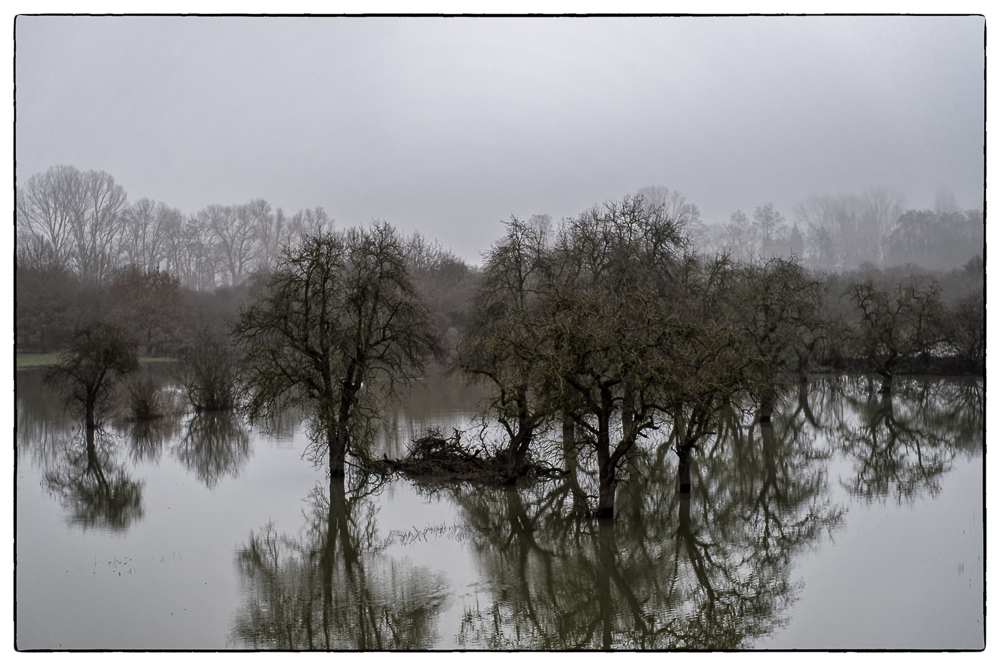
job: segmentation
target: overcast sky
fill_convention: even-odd
[[[134,199],[150,196],[190,214],[207,205],[263,198],[288,212],[322,205],[341,227],[383,218],[406,232],[418,230],[474,263],[500,234],[504,218],[546,213],[557,219],[651,184],[676,189],[698,206],[706,223],[727,222],[730,212],[772,202],[792,221],[792,206],[811,194],[857,193],[878,185],[904,193],[908,207],[932,207],[938,186],[951,187],[961,207],[982,207],[984,156],[984,19],[975,17],[500,18],[329,18],[19,17],[15,23],[16,151],[18,182],[55,164],[108,171]]]

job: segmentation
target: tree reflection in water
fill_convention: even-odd
[[[815,434],[803,414],[776,418],[773,424],[740,423],[734,411],[719,424],[720,435],[701,456],[696,468],[697,479],[691,496],[676,493],[675,459],[661,451],[633,461],[633,468],[615,523],[571,519],[574,480],[572,473],[558,485],[537,485],[503,490],[457,489],[452,492],[477,536],[474,542],[487,596],[466,609],[458,638],[460,646],[476,649],[731,649],[748,647],[783,624],[786,610],[794,602],[797,586],[790,578],[794,555],[842,522],[842,509],[831,506],[826,494],[825,460],[829,453],[815,448]]]
[[[888,400],[865,377],[819,377],[785,395],[771,425],[759,424],[735,410],[725,410],[694,460],[692,494],[678,496],[676,462],[667,432],[663,444],[634,453],[619,491],[614,525],[585,518],[597,484],[589,456],[577,456],[572,423],[563,424],[560,462],[569,474],[557,480],[512,488],[450,487],[437,492],[461,510],[463,543],[451,547],[471,549],[480,579],[474,595],[463,600],[460,625],[437,626],[449,596],[444,576],[391,557],[391,543],[378,534],[376,489],[325,484],[310,495],[311,507],[301,533],[280,534],[269,524],[238,547],[237,564],[244,590],[241,606],[230,632],[235,647],[295,649],[429,649],[453,644],[469,649],[748,648],[784,624],[800,588],[792,574],[797,556],[841,524],[843,509],[830,503],[827,466],[842,464],[839,483],[860,500],[913,502],[923,494],[934,494],[958,456],[980,456],[984,441],[984,385],[982,379],[900,379]],[[128,476],[122,456],[136,462],[158,462],[164,447],[211,488],[227,475],[237,476],[250,454],[248,435],[238,420],[219,414],[127,427],[129,449],[106,430],[86,434],[19,376],[17,415],[17,460],[43,469],[43,485],[67,507],[70,522],[86,529],[125,531],[143,516],[143,483]]]
[[[385,552],[385,544],[379,540],[376,518],[377,507],[360,487],[348,493],[343,479],[332,479],[327,490],[318,486],[310,496],[312,511],[303,536],[278,535],[271,524],[251,536],[237,552],[237,565],[244,588],[244,601],[234,625],[232,640],[237,646],[258,649],[338,649],[371,650],[432,648],[437,641],[436,622],[446,600],[445,581],[440,575],[393,560]]]
[[[843,402],[850,412],[831,429],[843,453],[853,464],[853,475],[841,483],[853,495],[867,501],[883,501],[891,496],[899,503],[911,503],[925,492],[934,498],[940,490],[941,477],[951,468],[953,459],[960,450],[972,456],[982,450],[984,414],[982,384],[977,379],[968,381],[913,379],[906,381],[891,395],[878,395],[873,391],[865,392],[857,379],[843,377],[840,388],[843,392]]]
[[[28,455],[33,465],[43,468],[48,468],[60,462],[65,454],[65,449],[79,427],[77,421],[65,408],[64,404],[53,396],[52,390],[44,385],[42,372],[18,371],[16,377],[16,397],[15,401],[16,417],[16,450],[19,464],[26,459],[22,456]]]
[[[204,484],[210,489],[214,488],[225,475],[236,478],[250,457],[250,444],[249,435],[241,419],[230,412],[205,412],[197,414],[188,422],[184,435],[172,451],[173,455]]]
[[[71,510],[70,523],[84,527],[115,531],[123,531],[143,516],[142,499],[143,482],[133,480],[113,458],[110,452],[115,447],[108,434],[104,430],[86,429],[86,447],[73,446],[71,441],[66,447],[61,461],[45,472],[43,478],[46,488],[60,499],[64,506]]]
[[[123,430],[123,435],[127,438],[130,454],[133,464],[145,462],[158,464],[165,444],[176,438],[181,430],[180,419],[175,417],[165,417],[152,421],[140,421],[128,423]]]

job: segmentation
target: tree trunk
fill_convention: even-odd
[[[799,381],[804,384],[808,381],[809,357],[808,355],[799,357],[798,370]]]
[[[515,485],[517,480],[517,473],[520,466],[515,445],[513,441],[506,451],[506,457],[504,469],[504,474],[503,485]]]
[[[691,460],[691,451],[692,447],[689,445],[683,445],[678,448],[677,452],[679,457],[678,471],[679,491],[682,494],[689,494],[691,490],[691,476],[690,472]]]
[[[330,468],[331,478],[343,478],[345,474],[345,463],[350,444],[349,424],[353,405],[353,394],[344,387],[340,401],[338,419],[334,422],[329,424],[327,433],[330,455]]]
[[[522,432],[518,432],[507,448],[506,455],[503,484],[506,485],[515,485],[525,457],[527,445],[524,440],[530,439],[530,435],[526,435]]]
[[[890,394],[892,389],[893,376],[891,371],[887,371],[882,373],[882,383],[880,389],[880,393],[885,394]]]
[[[615,497],[617,485],[617,481],[615,477],[614,470],[611,465],[603,465],[600,470],[599,475],[599,495],[597,513],[597,518],[612,518],[614,514]]]
[[[777,475],[776,452],[777,445],[772,424],[768,423],[766,424],[761,424],[762,455],[765,471],[764,488],[771,488],[777,493]]]
[[[89,433],[93,431],[96,427],[95,406],[96,399],[92,399],[88,397],[86,404],[85,425]]]
[[[100,462],[97,456],[95,441],[95,428],[86,428],[86,441],[88,464],[88,468],[94,475],[100,490],[103,494],[108,492],[108,484],[100,466]]]
[[[331,479],[343,479],[345,475],[345,464],[347,448],[347,437],[344,426],[341,424],[334,423],[329,425],[327,431],[327,435],[329,451],[329,457],[330,473]]]
[[[511,441],[506,452],[504,485],[515,485],[525,459],[533,436],[533,432],[525,413],[521,413],[518,424],[518,429]]]
[[[589,515],[589,508],[587,498],[579,484],[577,474],[579,466],[577,454],[575,435],[575,424],[570,413],[564,411],[562,427],[563,452],[568,481],[573,499],[573,515],[584,516]]]
[[[762,423],[770,422],[773,413],[774,401],[773,389],[769,387],[762,393],[761,400],[759,421]]]
[[[612,607],[611,580],[612,571],[614,566],[615,545],[614,524],[609,521],[600,521],[598,529],[598,553],[597,584],[599,611],[602,627],[602,649],[607,650],[612,649],[614,612]]]
[[[602,411],[598,416],[597,452],[599,476],[599,491],[597,513],[597,518],[611,518],[614,514],[614,505],[617,482],[615,475],[615,465],[611,462],[610,445],[610,420],[613,410],[610,392],[603,388],[601,392],[602,402]]]

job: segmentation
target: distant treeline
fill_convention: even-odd
[[[638,191],[647,201],[665,205],[668,213],[685,218],[692,243],[703,254],[726,253],[738,261],[777,257],[795,257],[804,267],[826,271],[846,271],[871,266],[883,268],[912,264],[931,270],[946,270],[960,267],[983,250],[986,229],[980,210],[960,211],[952,194],[945,189],[937,194],[935,210],[905,210],[902,196],[880,188],[868,190],[859,195],[811,196],[794,207],[790,226],[785,216],[770,203],[756,207],[750,216],[740,209],[732,213],[728,222],[723,224],[703,224],[697,206],[686,203],[683,196],[662,187],[648,187]]]
[[[224,321],[275,266],[283,247],[297,247],[307,238],[333,229],[333,220],[319,207],[288,214],[260,198],[238,205],[211,205],[191,215],[146,197],[130,202],[123,188],[108,173],[58,165],[28,178],[16,192],[16,346],[23,351],[64,350],[75,330],[94,321],[110,321],[131,333],[145,354],[175,354],[197,330],[220,329]],[[884,190],[871,190],[859,196],[813,197],[795,207],[792,226],[770,203],[758,207],[749,215],[737,210],[725,225],[705,225],[697,208],[674,190],[648,186],[637,194],[684,228],[692,252],[707,257],[725,253],[738,264],[786,256],[825,275],[827,297],[835,310],[850,275],[882,275],[891,281],[916,273],[935,278],[946,308],[973,296],[982,301],[984,226],[979,211],[958,212],[952,198],[939,195],[935,211],[904,210],[901,199]],[[454,349],[465,326],[480,272],[441,246],[416,234],[406,239],[408,264],[413,280],[432,313],[446,349]],[[533,226],[552,223],[547,215],[532,217]]]
[[[16,193],[15,312],[16,347],[20,351],[49,351],[66,349],[75,330],[98,320],[121,327],[139,343],[140,354],[173,355],[203,329],[219,330],[238,305],[273,268],[283,247],[295,248],[306,238],[332,230],[333,222],[320,206],[288,215],[260,199],[237,205],[212,205],[188,217],[176,208],[145,198],[130,203],[123,188],[108,173],[57,166],[31,177]],[[454,340],[475,283],[476,270],[438,244],[415,234],[406,239],[409,268],[416,285],[435,314],[435,322],[443,338]]]
[[[167,272],[187,288],[201,291],[240,285],[256,272],[273,268],[282,247],[333,228],[333,222],[321,206],[288,214],[260,198],[236,205],[211,205],[189,216],[165,203],[142,198],[130,203],[124,189],[105,171],[80,171],[72,166],[56,166],[30,177],[16,192],[16,258],[18,267],[66,269],[86,281],[107,281],[124,267]],[[664,187],[646,187],[637,192],[650,204],[663,207],[666,215],[683,223],[694,248],[704,255],[727,252],[736,260],[794,256],[806,267],[824,270],[851,270],[869,263],[882,268],[912,263],[936,271],[957,268],[982,251],[986,232],[980,210],[959,211],[953,196],[939,192],[935,210],[905,210],[901,196],[882,189],[871,189],[858,196],[813,196],[795,206],[790,227],[784,215],[769,203],[756,207],[750,216],[738,209],[726,224],[704,224],[699,209],[677,192]]]

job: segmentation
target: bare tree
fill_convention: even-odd
[[[302,243],[306,238],[327,233],[333,230],[333,221],[326,213],[322,207],[318,207],[311,209],[306,209],[298,212],[288,220],[289,233],[289,242],[294,245]]]
[[[643,199],[650,208],[663,208],[663,214],[669,218],[676,220],[679,226],[692,245],[697,249],[704,250],[708,240],[708,232],[701,218],[699,208],[693,203],[687,201],[686,197],[679,192],[663,186],[647,186],[638,190],[637,195]]]
[[[124,262],[146,271],[155,271],[161,268],[167,268],[168,243],[171,235],[178,232],[183,217],[179,210],[170,208],[164,203],[141,198],[126,209],[123,230],[122,246]]]
[[[794,209],[794,218],[796,223],[806,227],[805,261],[810,265],[822,269],[831,269],[836,266],[838,257],[832,228],[836,205],[834,198],[829,196],[811,196],[804,201],[797,204]]]
[[[113,271],[120,266],[121,247],[127,202],[127,197],[123,188],[115,183],[114,178],[105,172],[87,171],[82,174],[82,198],[79,212],[71,221],[74,246],[73,254],[78,273],[86,280],[101,282],[110,277]]]
[[[216,276],[219,272],[217,258],[210,229],[202,224],[198,218],[194,217],[184,220],[171,216],[168,222],[169,233],[166,240],[166,262],[168,271],[180,278],[182,286],[196,290],[211,290],[217,286]]]
[[[74,249],[73,228],[76,219],[82,215],[83,177],[79,170],[69,166],[53,166],[46,171],[32,176],[16,194],[17,252],[19,263],[26,263],[37,266],[44,265],[70,266]]]
[[[407,384],[417,376],[427,355],[436,350],[425,305],[418,298],[407,273],[403,248],[398,233],[386,223],[377,223],[368,228],[307,238],[300,249],[287,251],[260,299],[242,312],[232,332],[244,353],[243,367],[249,394],[247,410],[252,420],[272,419],[285,404],[307,404],[312,414],[312,429],[316,455],[328,454],[331,476],[343,477],[346,455],[371,436],[370,427],[381,399],[392,395],[400,384]]]
[[[760,255],[761,251],[761,239],[758,228],[752,225],[746,215],[740,209],[731,214],[729,223],[724,226],[725,236],[725,243],[724,250],[740,261],[748,261]]]
[[[547,375],[554,400],[572,398],[575,424],[590,442],[597,456],[599,479],[598,517],[613,517],[619,469],[635,443],[657,425],[657,414],[662,412],[662,378],[670,371],[665,342],[670,334],[670,296],[677,265],[686,242],[676,221],[664,214],[662,208],[648,207],[641,197],[626,197],[618,202],[611,202],[566,222],[555,243],[545,307],[546,355],[541,371]],[[620,415],[620,430],[612,421]]]
[[[775,209],[772,203],[768,203],[755,208],[753,215],[753,225],[760,242],[761,254],[765,257],[771,257],[784,254],[787,249],[786,237],[787,231],[783,215]]]
[[[939,214],[943,214],[957,212],[961,210],[959,206],[953,190],[949,187],[942,185],[937,188],[935,196],[935,204],[934,211]]]
[[[857,351],[874,371],[882,377],[882,393],[891,393],[893,379],[899,368],[918,356],[926,356],[938,344],[945,341],[944,312],[940,299],[941,287],[935,282],[927,283],[919,278],[912,277],[889,289],[880,288],[870,279],[854,283],[848,289],[848,297],[855,307],[858,318],[855,340]]]
[[[822,300],[821,282],[812,278],[797,262],[777,257],[764,262],[750,263],[741,268],[733,289],[729,294],[732,320],[735,328],[739,330],[746,344],[761,361],[756,368],[755,391],[760,407],[759,417],[762,422],[769,421],[773,412],[783,373],[790,370],[800,346],[806,344],[807,334],[819,325],[819,310]]]
[[[859,236],[856,240],[865,250],[862,256],[881,265],[885,259],[886,242],[903,212],[904,200],[902,195],[883,188],[875,188],[863,192],[859,200],[861,224],[859,226]]]
[[[811,196],[795,206],[794,213],[795,221],[807,229],[806,260],[813,266],[826,269],[833,268],[839,264],[841,268],[853,268],[865,262],[880,264],[886,260],[886,241],[893,232],[903,211],[904,198],[901,194],[882,188],[872,188],[858,195],[824,196]]]
[[[197,214],[197,221],[210,232],[213,244],[229,285],[234,286],[241,284],[249,270],[257,252],[254,224],[251,208],[245,205],[233,206],[211,205]]]
[[[134,344],[119,328],[98,322],[78,330],[74,335],[70,349],[61,355],[59,363],[50,370],[46,379],[61,392],[71,405],[83,408],[87,430],[92,430],[97,427],[97,410],[102,401],[106,399],[116,381],[122,376],[136,369],[138,365]]]
[[[459,366],[473,377],[491,383],[494,390],[490,407],[507,435],[507,445],[503,451],[506,483],[514,483],[526,459],[537,429],[551,417],[552,410],[543,405],[537,387],[540,356],[543,351],[543,317],[540,311],[546,244],[544,225],[526,223],[512,217],[505,237],[494,245],[487,254],[470,324],[459,350]]]
[[[246,204],[247,211],[252,222],[257,249],[255,269],[271,270],[278,258],[281,246],[289,242],[288,229],[283,210],[272,211],[270,204],[262,199],[256,199]]]

